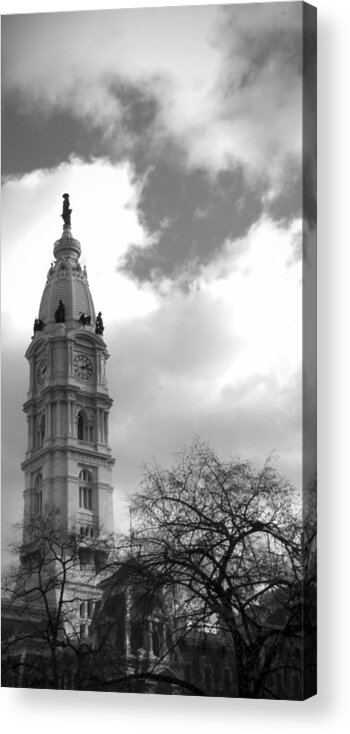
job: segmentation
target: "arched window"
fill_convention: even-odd
[[[35,479],[34,496],[34,513],[39,514],[42,512],[42,474],[38,473]]]
[[[92,488],[91,484],[92,480],[92,476],[90,471],[86,469],[82,469],[79,475],[79,507],[85,510],[92,511]]]

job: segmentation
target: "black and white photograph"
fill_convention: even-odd
[[[10,14],[2,16],[2,687],[15,688],[243,699],[303,701],[317,694],[316,616],[316,8],[304,2],[255,3]]]

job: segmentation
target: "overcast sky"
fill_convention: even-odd
[[[301,3],[105,11],[12,16],[2,18],[2,136],[3,211],[2,224],[2,449],[4,545],[8,542],[10,524],[21,519],[23,478],[20,466],[26,447],[26,421],[21,409],[28,389],[29,369],[23,354],[29,344],[56,238],[60,237],[62,192],[70,193],[73,235],[80,240],[96,310],[103,313],[106,341],[109,351],[108,378],[113,404],[109,439],[116,462],[114,473],[116,525],[123,524],[126,496],[137,488],[143,463],[155,459],[164,466],[198,434],[225,458],[238,454],[261,465],[275,451],[277,468],[299,487],[301,483],[301,358],[302,354],[301,173],[302,133]],[[314,203],[310,200],[307,215],[312,226]]]

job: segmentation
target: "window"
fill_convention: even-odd
[[[40,415],[36,417],[35,422],[36,420],[36,439],[35,437],[36,444],[36,448],[40,448],[43,444],[45,437],[45,414]]]
[[[42,493],[43,492],[39,491],[35,493],[34,498],[34,511],[36,514],[40,514],[42,511]]]
[[[87,549],[79,551],[79,554],[80,570],[92,570],[93,568],[93,558],[90,552],[89,553]]]
[[[93,442],[94,438],[93,429],[93,425],[88,423],[87,417],[84,411],[82,410],[78,412],[77,429],[78,440],[89,442]]]
[[[83,440],[84,436],[84,418],[82,413],[80,412],[79,411],[78,418],[78,438],[79,440]]]
[[[88,600],[88,618],[91,619],[92,619],[94,611],[95,606],[95,602],[92,600]]]
[[[139,620],[135,620],[131,622],[131,648],[132,654],[137,654],[138,650],[144,648],[144,635],[143,626]]]
[[[87,487],[84,487],[80,486],[79,489],[79,507],[90,511],[92,510],[92,492],[91,488]]]
[[[90,628],[95,606],[95,601],[90,599],[91,600],[82,601],[79,606],[80,628],[80,637],[84,636],[88,636],[92,633]]]
[[[40,423],[39,441],[39,445],[42,446],[45,436],[45,415],[42,415],[42,417]]]
[[[88,511],[92,511],[92,487],[90,486],[92,478],[90,471],[84,468],[79,475],[80,484],[79,489],[79,507]],[[89,527],[86,533],[84,529],[84,535],[90,535]]]
[[[86,620],[88,619],[91,620],[93,616],[95,605],[95,601],[91,599],[81,602],[79,608],[80,618]]]
[[[153,622],[152,629],[152,644],[154,656],[155,655],[159,657],[164,636],[164,632],[165,632],[163,624],[158,622]]]

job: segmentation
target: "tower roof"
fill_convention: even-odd
[[[64,207],[63,212],[64,225],[61,237],[54,243],[53,252],[55,259],[49,270],[39,309],[39,319],[47,328],[55,324],[57,320],[57,311],[62,304],[64,308],[64,320],[68,329],[77,328],[79,321],[83,315],[87,319],[86,323],[94,327],[96,318],[94,306],[88,284],[86,268],[82,268],[79,262],[81,251],[80,242],[72,236],[70,217],[71,209],[67,215]]]

